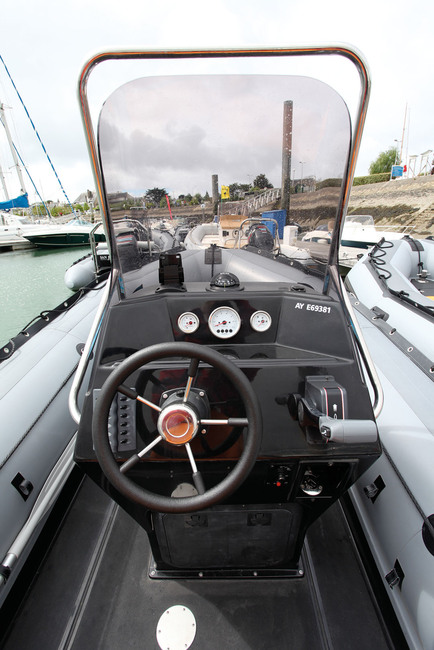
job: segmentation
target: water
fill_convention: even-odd
[[[0,253],[0,346],[14,336],[36,316],[42,311],[53,308],[74,293],[64,285],[64,273],[74,261],[90,252],[90,247],[76,247],[56,250],[35,249]]]

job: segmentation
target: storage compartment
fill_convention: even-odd
[[[262,568],[283,566],[292,558],[300,520],[301,509],[296,503],[283,505],[267,505],[255,506],[251,505],[217,506],[212,509],[190,514],[165,514],[157,513],[155,519],[155,528],[163,562],[176,568]]]

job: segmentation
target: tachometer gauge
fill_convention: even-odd
[[[209,315],[208,323],[210,331],[217,337],[223,339],[227,339],[235,335],[239,330],[241,326],[241,320],[239,314],[234,309],[224,306],[216,309]]]
[[[191,312],[185,312],[179,316],[178,321],[178,326],[181,331],[186,334],[189,334],[194,332],[198,329],[199,325],[199,319],[197,315]]]
[[[260,332],[264,332],[270,328],[272,320],[268,312],[264,311],[257,311],[252,314],[250,320],[250,324],[253,330]]]

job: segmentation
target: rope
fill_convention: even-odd
[[[387,240],[383,237],[372,249],[368,254],[369,262],[374,268],[379,278],[382,282],[384,286],[390,294],[416,308],[424,313],[432,316],[434,313],[434,306],[424,305],[412,299],[408,293],[402,290],[398,291],[391,288],[387,282],[392,276],[392,272],[385,268],[386,260],[382,259],[386,256],[386,249],[393,248],[393,243]],[[413,251],[417,251],[419,262],[417,265],[420,272],[423,268],[423,263],[421,257],[421,249],[417,247],[413,246],[411,242],[418,242],[407,235],[402,239],[409,243]]]
[[[71,208],[73,214],[76,214],[63,186],[47,151],[32,120],[25,104],[13,80],[4,60],[0,54],[0,59],[13,86],[21,103],[32,126],[36,135],[47,158],[57,179],[61,189],[68,203]],[[30,177],[30,174],[27,172],[32,183],[34,185],[33,181]],[[40,199],[41,198],[38,192],[37,193]]]
[[[386,253],[386,249],[392,248],[393,244],[392,242],[388,241],[383,237],[372,249],[368,254],[369,262],[373,265],[376,270],[379,277],[386,281],[391,277],[390,271],[386,269],[383,269],[383,273],[380,275],[380,267],[385,266],[386,262],[383,258],[385,257]]]
[[[46,321],[47,324],[55,319],[58,315],[66,312],[72,307],[87,293],[91,291],[99,291],[104,285],[101,279],[99,284],[96,286],[87,286],[82,288],[77,292],[65,300],[62,307],[61,306],[51,309],[42,311],[37,315],[19,331],[17,335],[13,337],[2,347],[0,347],[0,364],[7,359],[9,359],[14,353],[24,342],[19,341],[17,342],[19,336],[21,335],[28,338],[37,332],[31,334],[28,330],[34,323],[40,320]]]

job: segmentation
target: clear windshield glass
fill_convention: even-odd
[[[350,117],[344,100],[327,84],[307,77],[276,75],[199,75],[185,76],[157,76],[141,78],[127,83],[111,94],[101,110],[98,131],[98,145],[118,259],[123,273],[150,262],[163,250],[186,247],[185,238],[195,225],[208,225],[215,235],[213,243],[227,247],[244,245],[243,237],[236,241],[236,232],[245,218],[274,218],[277,225],[270,227],[274,235],[279,235],[282,254],[291,255],[291,249],[308,252],[325,268],[346,168],[351,137]],[[224,234],[230,232],[231,218],[236,226],[225,239]],[[316,230],[321,236],[309,237]],[[131,241],[140,243],[132,248]]]

